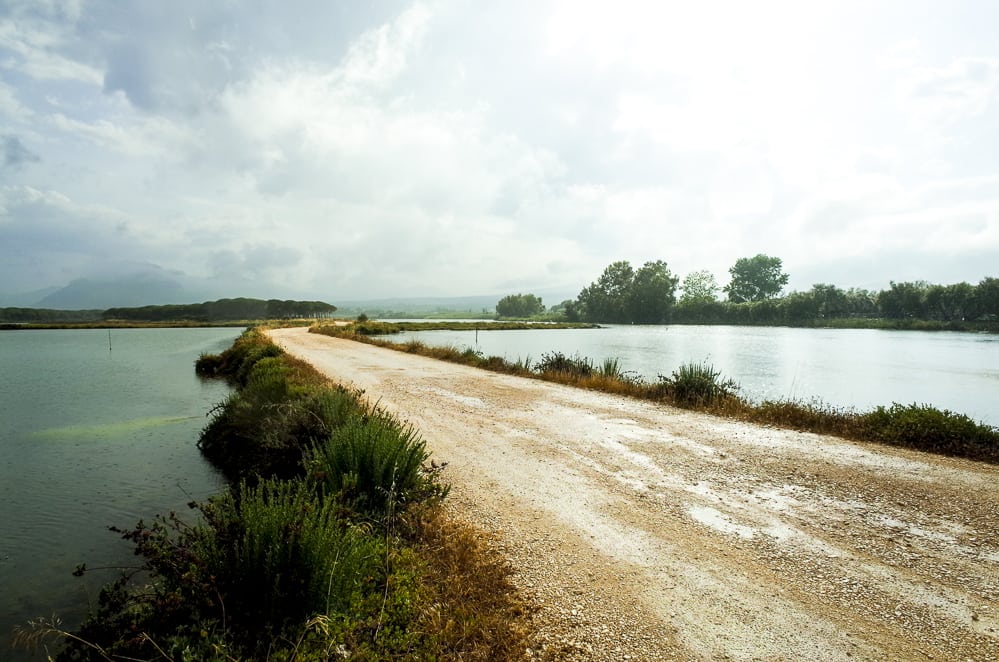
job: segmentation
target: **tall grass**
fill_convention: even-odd
[[[430,457],[425,445],[414,428],[402,424],[392,417],[379,413],[351,418],[348,422],[334,430],[328,438],[305,451],[304,462],[310,479],[318,485],[322,494],[336,497],[349,505],[351,509],[359,512],[381,514],[395,511],[409,502],[423,500],[430,494],[443,495],[447,489],[434,485],[422,467]]]
[[[210,502],[204,509],[208,525],[199,527],[193,536],[193,552],[204,563],[198,570],[205,573],[214,589],[225,598],[228,627],[247,634],[270,630],[276,635],[287,627],[296,625],[319,613],[329,616],[348,615],[363,601],[366,594],[377,591],[384,581],[379,538],[368,535],[342,519],[338,506],[330,499],[316,499],[313,490],[305,482],[267,480],[253,487],[244,483]]]
[[[720,372],[711,365],[704,363],[685,363],[674,370],[669,377],[658,376],[662,392],[675,404],[694,408],[710,406],[734,396],[739,387],[732,379],[723,379]]]

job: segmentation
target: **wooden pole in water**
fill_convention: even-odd
[[[112,351],[111,340],[111,330],[112,329],[108,328],[108,336],[109,352]]]

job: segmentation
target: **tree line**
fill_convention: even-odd
[[[63,310],[20,308],[0,308],[0,322],[23,323],[57,323],[90,322],[102,320],[118,320],[144,322],[188,321],[197,322],[218,322],[264,319],[313,318],[329,318],[337,310],[336,306],[321,301],[267,300],[248,298],[231,298],[200,303],[111,308],[102,311],[98,310],[69,311]]]
[[[971,322],[992,323],[999,321],[999,278],[987,277],[975,285],[964,282],[950,285],[932,284],[924,281],[892,282],[887,290],[875,291],[858,288],[843,289],[831,284],[815,284],[809,291],[784,293],[789,278],[779,257],[759,254],[752,257],[740,258],[729,270],[730,282],[721,288],[711,272],[703,270],[691,272],[682,281],[670,271],[665,260],[650,261],[635,270],[628,261],[615,261],[573,300],[566,300],[546,311],[572,321],[650,324],[675,323],[757,325],[814,325],[830,320],[889,320],[901,323],[924,321],[943,323]],[[531,294],[505,297],[503,301],[531,301],[538,314],[545,312],[540,299]]]

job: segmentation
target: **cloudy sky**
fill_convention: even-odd
[[[143,270],[224,285],[229,296],[305,297],[336,301],[372,297],[577,292],[614,260],[666,260],[677,275],[708,268],[724,285],[734,260],[761,252],[782,257],[794,290],[822,282],[881,289],[891,280],[968,281],[999,275],[999,5],[991,0],[632,2],[434,0],[155,2],[5,0],[0,7],[0,294],[64,285],[75,278]]]

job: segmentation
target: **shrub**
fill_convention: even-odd
[[[978,423],[965,415],[924,405],[913,404],[906,406],[894,402],[890,407],[880,406],[860,417],[860,422],[869,437],[877,441],[950,455],[958,455],[978,459],[999,459],[999,429]]]
[[[707,406],[718,402],[734,395],[738,387],[736,383],[729,379],[720,379],[721,375],[713,366],[705,363],[687,363],[681,365],[677,370],[673,371],[670,377],[659,375],[659,382],[665,395],[681,406]]]
[[[310,478],[317,483],[323,494],[338,497],[352,509],[376,517],[386,516],[404,503],[421,500],[436,494],[442,496],[446,490],[437,485],[423,470],[423,464],[429,457],[425,444],[414,429],[383,413],[368,416],[354,417],[338,428],[323,442],[315,445],[306,452],[304,461]]]
[[[283,351],[256,328],[249,328],[231,346],[219,355],[202,354],[195,364],[195,373],[207,377],[223,377],[240,386],[245,384],[254,365],[262,359],[281,355]]]
[[[852,411],[837,408],[817,400],[806,402],[790,400],[766,400],[754,406],[744,408],[743,417],[757,422],[818,433],[848,436],[856,430],[857,415]]]
[[[363,584],[383,580],[377,538],[364,535],[339,518],[336,504],[331,500],[316,500],[312,490],[302,481],[266,481],[253,488],[245,483],[213,500],[203,509],[208,525],[195,530],[193,549],[217,591],[224,596],[229,623],[251,641],[268,639],[259,637],[260,632],[271,629],[274,636],[316,614],[348,614],[371,588]]]
[[[537,372],[541,374],[557,375],[566,378],[584,378],[592,376],[595,370],[592,360],[578,355],[568,356],[558,351],[543,354],[536,367]]]
[[[243,388],[229,396],[213,410],[213,417],[202,432],[198,445],[207,458],[231,478],[241,477],[252,481],[259,477],[274,476],[288,478],[302,474],[301,455],[314,441],[327,438],[333,429],[361,411],[356,395],[341,387],[332,388],[303,380],[296,375],[296,365],[286,357],[262,359],[255,364]]]

